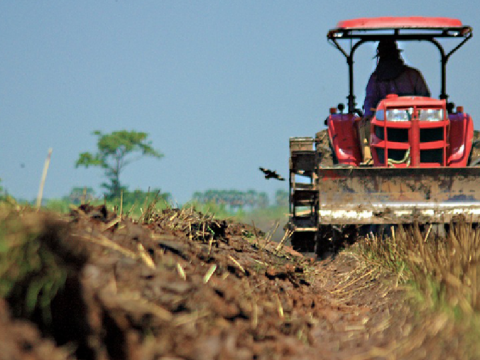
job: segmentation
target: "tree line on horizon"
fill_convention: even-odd
[[[160,159],[164,156],[161,152],[153,148],[148,138],[148,134],[143,132],[121,130],[105,134],[99,131],[91,133],[97,137],[97,152],[82,152],[76,162],[76,167],[101,167],[107,180],[101,186],[106,190],[105,197],[110,200],[117,199],[121,197],[125,200],[136,201],[140,198],[144,198],[147,194],[139,190],[131,192],[120,180],[120,175],[127,165],[134,161],[147,156]],[[209,189],[204,192],[195,192],[192,197],[192,201],[202,204],[212,203],[225,206],[230,210],[235,211],[241,208],[257,209],[270,206],[270,200],[266,192],[258,192],[252,189],[246,191]],[[92,189],[87,190],[75,187],[69,197],[76,202],[82,199],[93,198]],[[288,193],[284,190],[278,190],[275,195],[274,206],[288,206]],[[158,190],[154,190],[161,199],[167,202],[172,198],[169,193],[162,193]]]
[[[100,185],[106,192],[97,195],[92,187],[73,187],[69,194],[57,200],[65,203],[78,204],[103,200],[107,200],[111,202],[127,204],[137,204],[149,199],[154,199],[166,204],[170,204],[172,197],[170,193],[155,189],[146,191],[137,189],[131,192],[120,179],[120,175],[129,164],[144,157],[152,157],[160,160],[164,155],[153,147],[148,139],[149,135],[144,132],[122,130],[109,133],[103,133],[97,130],[91,134],[97,137],[96,152],[81,152],[75,163],[76,168],[81,167],[96,167],[103,170],[106,181]],[[261,209],[269,207],[271,202],[267,193],[250,189],[245,191],[235,190],[210,189],[203,192],[194,192],[191,201],[201,204],[214,204],[224,206],[227,210],[234,211],[241,209]],[[272,205],[280,207],[288,206],[288,200],[289,196],[287,190],[279,189],[275,194]],[[0,200],[8,195],[2,187],[0,178]]]
[[[204,204],[214,203],[213,204],[226,206],[230,210],[234,211],[247,208],[250,209],[262,209],[270,206],[270,200],[268,194],[265,192],[257,192],[256,190],[250,189],[246,191],[234,190],[235,189],[225,190],[209,189],[203,192],[195,192],[192,197],[192,201]],[[275,194],[273,206],[283,207],[288,206],[288,192],[283,189],[278,189]]]

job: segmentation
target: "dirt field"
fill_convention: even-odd
[[[282,244],[274,243],[250,226],[218,221],[192,211],[167,210],[163,214],[146,216],[143,226],[120,218],[104,209],[83,206],[64,219],[52,214],[11,212],[3,216],[1,230],[6,236],[8,247],[2,249],[2,287],[11,284],[13,289],[0,303],[0,359],[315,359],[372,359],[376,358],[429,359],[462,358],[465,350],[459,339],[451,340],[448,319],[435,317],[419,321],[407,309],[405,295],[394,275],[381,273],[365,263],[354,251],[344,251],[335,258],[317,262],[305,258]],[[35,251],[35,260],[25,265],[29,251]],[[59,291],[51,291],[59,281]]]

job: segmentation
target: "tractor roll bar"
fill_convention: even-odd
[[[354,62],[353,60],[354,54],[359,46],[367,42],[377,42],[383,39],[392,39],[396,41],[426,41],[430,42],[436,46],[440,53],[441,59],[441,88],[440,99],[448,100],[448,95],[446,92],[446,66],[449,58],[473,36],[471,28],[467,26],[459,28],[453,28],[441,29],[441,32],[433,33],[426,32],[410,33],[400,33],[400,30],[419,30],[417,29],[381,29],[384,30],[394,30],[393,34],[365,34],[366,30],[360,31],[340,29],[330,30],[327,35],[328,41],[334,45],[345,57],[349,68],[349,93],[347,97],[348,101],[348,113],[354,113],[359,110],[355,110],[355,98],[353,86],[353,66]],[[436,38],[451,38],[453,37],[457,38],[461,37],[462,41],[455,47],[450,52],[446,53],[443,47]],[[353,44],[349,53],[342,48],[338,42],[339,39],[356,39],[360,40]]]

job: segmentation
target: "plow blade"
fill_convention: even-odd
[[[480,222],[480,168],[335,168],[321,168],[317,170],[316,188],[318,189],[318,215],[320,224],[405,224],[417,221],[425,223],[447,223],[462,215],[467,222]]]

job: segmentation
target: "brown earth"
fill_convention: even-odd
[[[34,275],[18,280],[16,292],[0,302],[0,359],[325,359],[361,359],[386,358],[423,359],[462,358],[464,349],[458,339],[454,341],[448,337],[448,319],[440,318],[419,322],[406,310],[404,290],[395,285],[397,280],[393,275],[383,274],[367,264],[354,252],[345,251],[333,259],[317,262],[303,257],[288,247],[270,241],[251,226],[216,220],[193,211],[168,210],[156,215],[149,215],[143,225],[120,218],[100,207],[80,206],[68,220],[49,214],[17,214],[26,227],[36,221],[39,233],[33,241],[39,243],[38,251],[50,251],[68,274],[64,288],[54,297],[49,306],[52,315],[46,320],[37,309],[29,313],[23,312],[23,289]]]
[[[321,165],[326,167],[334,165],[334,161],[332,149],[330,147],[330,143],[329,141],[328,130],[326,129],[316,133],[315,142],[316,143],[315,148],[317,152],[319,160]]]
[[[471,164],[475,162],[476,163],[480,161],[480,131],[476,131],[478,130],[474,131],[473,144],[470,160],[470,162]]]

